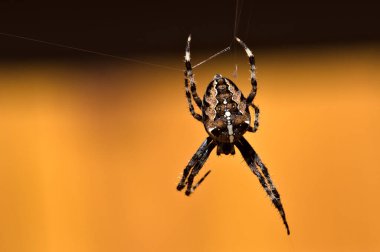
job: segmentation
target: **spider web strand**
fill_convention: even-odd
[[[193,69],[212,59],[220,55],[221,54],[226,52],[230,50],[230,46],[229,46],[224,49],[211,56],[204,60],[198,63],[194,66],[192,67]]]
[[[15,34],[11,34],[0,32],[0,35],[31,41],[48,45],[58,47],[80,51],[97,55],[105,57],[108,57],[120,60],[141,64],[170,70],[177,71],[184,71],[181,69],[167,66],[148,62],[135,59],[131,58],[122,57],[114,55],[104,53],[85,49],[66,45],[58,43],[41,40],[33,38],[16,35]]]

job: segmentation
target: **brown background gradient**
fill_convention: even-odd
[[[256,53],[258,70],[259,92],[255,102],[261,107],[261,124],[257,134],[246,134],[248,139],[268,166],[281,195],[291,229],[291,236],[287,236],[279,215],[240,155],[218,157],[213,153],[202,171],[212,170],[211,174],[190,198],[175,190],[178,176],[206,135],[202,125],[190,116],[184,94],[182,73],[137,66],[41,63],[2,65],[0,75],[1,146],[0,195],[2,206],[0,210],[0,251],[377,251],[380,247],[379,237],[380,207],[377,198],[380,192],[379,183],[380,102],[379,47],[364,45],[360,47],[332,48],[291,51],[264,51]],[[233,68],[228,60],[232,55],[225,55],[200,67],[196,72],[201,94],[216,71],[230,77]],[[233,79],[246,94],[250,90],[247,59],[240,53],[237,62],[240,67],[238,78]],[[162,63],[169,65],[180,59],[159,57]]]
[[[267,165],[281,196],[292,234],[288,236],[278,213],[239,153],[234,156],[217,157],[214,150],[201,172],[201,176],[210,169],[210,175],[190,198],[176,191],[178,176],[206,136],[203,125],[192,118],[188,110],[181,71],[119,61],[96,55],[0,35],[0,252],[63,252],[126,251],[130,252],[181,251],[292,251],[380,251],[380,202],[380,154],[380,38],[378,4],[365,1],[355,4],[335,2],[302,3],[296,0],[288,2],[244,2],[236,34],[246,42],[255,54],[257,63],[258,93],[255,102],[261,110],[259,131],[255,134],[247,133],[246,137]],[[230,44],[234,29],[235,2],[197,1],[186,2],[158,1],[107,3],[92,1],[51,3],[16,0],[0,2],[0,33],[9,33],[124,57],[129,57],[182,69],[185,42],[188,34],[193,33],[192,57],[195,64]],[[250,89],[248,61],[242,50],[234,44],[231,51],[194,69],[201,96],[214,74],[219,73],[232,79],[246,96]],[[238,76],[232,78],[236,63],[238,67]]]

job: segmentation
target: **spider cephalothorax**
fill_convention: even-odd
[[[176,189],[181,190],[186,187],[185,194],[189,196],[199,185],[209,173],[208,171],[193,187],[193,182],[194,178],[199,172],[214,148],[217,147],[217,154],[234,155],[236,146],[253,173],[257,176],[261,184],[279,212],[286,227],[288,235],[290,233],[285,214],[278,192],[274,185],[267,169],[255,151],[243,136],[245,132],[256,132],[259,124],[258,122],[259,110],[257,106],[253,104],[257,89],[257,83],[255,73],[255,60],[253,55],[249,48],[239,38],[235,39],[241,44],[249,58],[252,89],[246,99],[235,84],[230,80],[217,73],[207,87],[203,100],[198,96],[190,61],[190,46],[191,36],[189,36],[186,47],[185,62],[185,86],[189,109],[193,117],[204,124],[205,129],[209,135],[194,155],[184,170],[182,178]],[[255,114],[254,127],[250,126],[251,120],[249,109],[250,105],[254,110]],[[192,98],[202,112],[202,116],[196,113],[192,104]]]

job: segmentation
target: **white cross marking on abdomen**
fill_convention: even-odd
[[[227,110],[226,109],[224,116],[225,118],[226,116],[227,122],[227,126],[229,137],[230,143],[232,143],[234,139],[233,132],[233,126],[231,122],[231,113]],[[224,104],[226,104],[226,100],[224,100]]]

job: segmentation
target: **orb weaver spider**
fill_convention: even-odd
[[[209,173],[209,170],[193,187],[193,182],[194,178],[199,172],[214,148],[217,147],[217,155],[235,155],[235,150],[234,145],[238,148],[247,164],[257,178],[281,216],[289,236],[290,232],[279,194],[273,183],[268,170],[255,151],[243,136],[247,132],[256,132],[259,125],[259,108],[253,103],[257,90],[257,83],[255,71],[255,58],[251,51],[244,42],[237,38],[237,42],[243,47],[249,59],[252,89],[246,99],[242,93],[236,85],[230,80],[217,73],[207,87],[203,100],[198,96],[190,59],[190,50],[191,34],[188,38],[185,55],[185,88],[187,100],[190,112],[195,119],[203,123],[206,130],[209,135],[193,156],[184,170],[182,178],[176,189],[180,191],[186,187],[185,194],[188,196],[196,189]],[[249,110],[249,105],[254,109],[255,115],[253,126],[250,126],[251,118]],[[192,99],[201,110],[202,115],[195,112]]]

